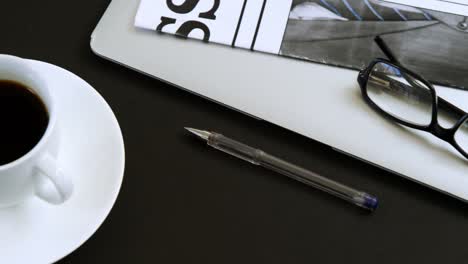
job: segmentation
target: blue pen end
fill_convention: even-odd
[[[376,197],[366,194],[365,194],[363,198],[364,198],[363,205],[366,208],[372,211],[376,210],[378,206],[378,199]]]

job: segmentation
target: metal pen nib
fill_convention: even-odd
[[[207,131],[200,130],[192,128],[185,127],[185,129],[192,133],[193,134],[206,141],[208,141],[209,137],[212,133],[211,133]]]
[[[255,165],[259,165],[279,173],[310,186],[326,192],[335,196],[341,198],[358,206],[372,211],[376,209],[378,205],[378,201],[376,197],[326,178],[317,174],[281,159],[273,156],[263,151],[226,137],[220,134],[191,128],[185,128],[190,132],[205,141],[210,146],[224,152],[249,162]]]

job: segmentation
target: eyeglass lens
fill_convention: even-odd
[[[366,88],[368,97],[381,109],[396,118],[409,123],[420,126],[427,126],[432,122],[433,99],[433,95],[429,87],[414,77],[394,66],[383,62],[378,62],[372,69],[370,73]]]

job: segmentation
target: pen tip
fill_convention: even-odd
[[[210,132],[197,129],[186,127],[185,128],[186,130],[200,138],[206,141],[210,138],[208,137],[212,134]]]

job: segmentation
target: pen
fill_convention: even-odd
[[[310,186],[321,190],[352,203],[360,207],[373,211],[377,208],[378,204],[377,198],[364,192],[352,188],[331,180],[305,169],[273,156],[263,151],[246,145],[217,133],[190,128],[185,128],[190,132],[207,142],[208,145],[214,148],[249,162],[255,165],[258,165],[277,172]]]

